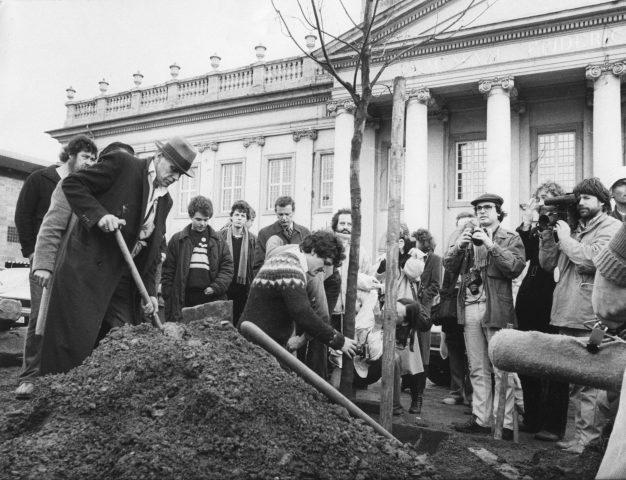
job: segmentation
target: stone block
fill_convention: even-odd
[[[222,321],[227,321],[232,322],[232,300],[227,300],[223,301],[217,301],[200,305],[193,307],[182,308],[183,322],[189,322],[200,319],[211,319],[217,322]]]
[[[19,328],[14,328],[8,331],[0,332],[0,367],[8,367],[21,366],[22,364],[24,343],[26,337],[27,327],[21,327]]]
[[[21,310],[22,306],[20,301],[12,299],[0,299],[0,328],[3,323],[11,324],[19,319],[21,315]]]

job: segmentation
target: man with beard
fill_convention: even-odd
[[[30,286],[31,310],[27,334],[25,340],[22,370],[20,374],[20,383],[15,393],[17,399],[26,399],[30,398],[34,389],[33,379],[39,375],[41,337],[35,334],[38,314],[43,290],[43,286],[37,275],[46,272],[38,271],[34,265],[34,254],[37,237],[44,218],[51,204],[51,198],[59,181],[70,174],[94,164],[97,153],[97,148],[93,141],[84,135],[79,135],[72,138],[63,149],[60,155],[61,164],[54,165],[35,172],[28,177],[21,190],[16,207],[15,222],[19,235],[23,255],[30,260],[31,264]]]
[[[466,227],[445,255],[444,262],[445,269],[461,278],[457,300],[458,323],[463,325],[470,370],[470,379],[473,387],[472,402],[472,416],[468,422],[453,425],[457,431],[465,433],[490,433],[500,399],[500,389],[506,389],[502,439],[513,440],[513,414],[514,404],[513,377],[509,375],[509,384],[503,385],[502,371],[494,367],[487,354],[490,341],[499,330],[516,323],[512,294],[512,280],[521,274],[525,266],[525,255],[523,243],[518,234],[504,229],[500,224],[506,213],[502,210],[503,199],[498,195],[485,193],[472,201],[480,228]],[[495,391],[492,392],[492,372],[495,378]]]
[[[254,277],[256,275],[266,259],[266,244],[269,238],[276,235],[282,239],[284,244],[299,244],[311,233],[306,227],[296,224],[293,220],[293,216],[295,212],[295,201],[289,196],[281,196],[276,199],[275,204],[275,211],[277,218],[276,222],[266,227],[262,228],[259,232],[256,244],[254,258]]]
[[[339,331],[343,332],[343,317],[345,313],[345,307],[350,249],[351,232],[352,226],[351,209],[340,209],[333,216],[331,222],[331,227],[336,237],[340,240],[343,245],[346,257],[339,270],[341,281],[341,290],[331,314],[331,325]],[[359,265],[357,283],[357,289],[368,291],[381,286],[380,282],[371,274],[373,269],[367,254],[361,246],[359,254]],[[334,367],[331,378],[332,385],[338,385],[340,379],[342,363],[342,357],[341,352],[331,350],[331,363]]]
[[[592,303],[592,294],[596,269],[593,260],[609,242],[620,226],[619,221],[606,214],[610,211],[610,194],[597,177],[582,180],[573,190],[576,197],[579,220],[573,231],[567,221],[559,220],[556,224],[554,230],[546,229],[541,233],[540,240],[539,261],[542,268],[553,273],[556,284],[554,291],[551,313],[551,325],[559,328],[559,333],[576,337],[587,337],[590,333],[583,323],[595,319]],[[557,442],[557,447],[574,454],[580,454],[586,445],[600,437],[602,425],[601,416],[597,406],[599,389],[584,386],[574,386],[571,392],[575,410],[575,432],[573,440]],[[555,239],[554,232],[558,235],[558,244]]]

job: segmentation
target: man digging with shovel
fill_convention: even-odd
[[[152,315],[158,307],[156,297],[154,276],[161,242],[165,233],[165,222],[173,202],[166,188],[185,174],[191,176],[189,170],[198,152],[183,137],[175,137],[164,144],[156,141],[157,151],[151,159],[139,159],[121,150],[102,156],[101,162],[93,167],[69,176],[64,181],[62,187],[68,202],[79,220],[69,234],[65,251],[58,258],[54,280],[50,286],[50,299],[42,347],[41,374],[62,373],[80,365],[112,327],[141,323],[144,315]],[[130,270],[115,239],[116,229],[120,229],[150,297],[150,302],[142,302],[138,290],[132,280]]]

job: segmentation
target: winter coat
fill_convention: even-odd
[[[255,251],[257,241],[257,237],[253,233],[248,230],[247,232],[248,240],[248,258],[246,268],[246,285],[249,287],[254,277],[254,270],[253,272]],[[226,227],[217,232],[222,241],[227,245],[228,229],[231,227]],[[236,282],[237,272],[233,270],[233,274],[231,282]],[[232,257],[233,252],[230,252]],[[234,270],[234,262],[233,264],[233,268]]]
[[[44,218],[38,233],[32,265],[32,271],[43,270],[50,272],[54,275],[57,258],[63,254],[69,237],[67,233],[73,228],[76,219],[63,192],[60,182],[52,193],[50,207]],[[44,295],[39,308],[37,321],[39,329],[46,321],[46,314],[49,304],[49,295]],[[54,281],[54,277],[50,277],[49,286]]]
[[[559,273],[554,292],[551,313],[551,325],[561,328],[568,328],[586,330],[583,321],[594,320],[595,316],[592,307],[591,299],[596,269],[593,260],[608,243],[621,226],[619,221],[603,212],[583,226],[580,222],[569,238],[561,239],[557,245],[552,232],[546,230],[541,234],[540,243],[539,260],[542,267],[552,273],[557,267]]]
[[[441,287],[442,273],[442,258],[431,252],[426,258],[423,272],[420,278],[420,282],[418,290],[418,299],[429,318],[434,299],[438,294]],[[419,342],[423,365],[429,365],[431,338],[430,331],[417,331],[417,337]]]
[[[550,315],[555,284],[552,273],[542,269],[539,260],[539,242],[540,232],[535,228],[524,231],[521,226],[516,229],[524,245],[526,257],[529,262],[527,273],[521,283],[516,300],[515,308],[519,329],[525,331],[538,331],[551,334],[550,321]]]
[[[526,260],[524,246],[520,237],[517,233],[509,231],[500,226],[493,233],[494,248],[488,254],[487,266],[481,270],[482,278],[486,295],[486,310],[482,322],[482,326],[496,328],[506,328],[508,323],[516,326],[516,318],[513,305],[512,288],[512,280],[520,275],[524,269]],[[443,261],[445,269],[453,273],[465,272],[467,268],[469,247],[465,249],[460,249],[454,244],[448,250]],[[457,298],[457,309],[458,323],[465,325],[465,299],[466,291],[465,276],[461,273],[460,277],[461,281]]]
[[[182,309],[185,304],[185,292],[192,252],[194,247],[190,235],[191,223],[181,231],[174,234],[168,243],[166,257],[162,267],[162,274],[161,278],[162,292],[165,302],[165,315],[166,321],[178,322],[182,320]],[[210,297],[211,301],[227,299],[226,292],[233,278],[233,261],[228,247],[217,232],[208,225],[208,245],[207,252],[209,260],[209,273],[210,283],[205,286],[214,289],[214,294]]]
[[[284,232],[279,222],[277,221],[272,224],[261,229],[258,235],[255,248],[253,273],[255,277],[265,260],[266,254],[266,244],[269,238],[275,235],[279,236],[283,241],[283,245],[294,244],[299,244],[312,233],[306,228],[293,222],[293,235],[291,239],[287,239],[284,235]]]
[[[125,220],[126,224],[121,230],[124,239],[131,252],[136,243],[146,210],[150,188],[148,181],[148,169],[151,159],[138,159],[123,151],[115,151],[102,157],[100,163],[70,175],[62,183],[63,191],[78,220],[68,235],[66,250],[57,257],[56,270],[50,292],[50,301],[42,345],[41,374],[65,372],[81,364],[92,351],[113,294],[127,268],[113,233],[105,233],[96,225],[105,214],[113,214]],[[155,228],[144,249],[135,257],[134,262],[149,294],[156,297],[155,273],[160,244],[165,231],[165,222],[172,205],[172,198],[167,194],[158,199],[154,219]],[[135,286],[131,285],[131,308],[138,321],[142,320],[141,299]]]
[[[28,258],[34,251],[38,232],[44,217],[50,206],[50,200],[53,192],[57,184],[60,180],[60,176],[57,172],[58,165],[51,165],[51,166],[38,170],[29,175],[22,187],[17,201],[14,220],[18,233],[23,257]]]

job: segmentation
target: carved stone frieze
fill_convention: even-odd
[[[301,130],[298,130],[292,131],[293,141],[298,142],[303,138],[308,138],[312,140],[316,140],[318,136],[318,131],[315,129],[305,129]]]
[[[505,76],[501,77],[497,77],[489,79],[484,79],[479,81],[478,89],[480,93],[487,94],[491,92],[493,88],[500,88],[510,93],[516,93],[515,88],[514,77],[510,76]]]
[[[204,142],[206,143],[201,143],[197,145],[198,150],[202,153],[208,149],[209,149],[214,152],[217,152],[219,148],[219,144],[216,142]]]
[[[602,64],[595,64],[587,66],[585,72],[586,78],[590,80],[595,80],[599,78],[604,74],[611,73],[616,76],[620,76],[626,74],[626,61],[621,61],[617,62],[612,63],[606,62]]]
[[[428,106],[432,103],[433,100],[431,96],[430,90],[427,88],[420,88],[412,91],[409,95],[409,100],[417,100],[418,102]]]
[[[327,103],[327,113],[330,115],[334,115],[338,114],[340,110],[344,110],[348,113],[353,114],[356,108],[356,106],[352,100],[347,99],[345,100],[335,101],[331,101]]]
[[[246,149],[247,148],[252,144],[254,143],[261,147],[265,145],[265,137],[261,136],[256,136],[258,137],[249,137],[243,138],[243,145]]]

